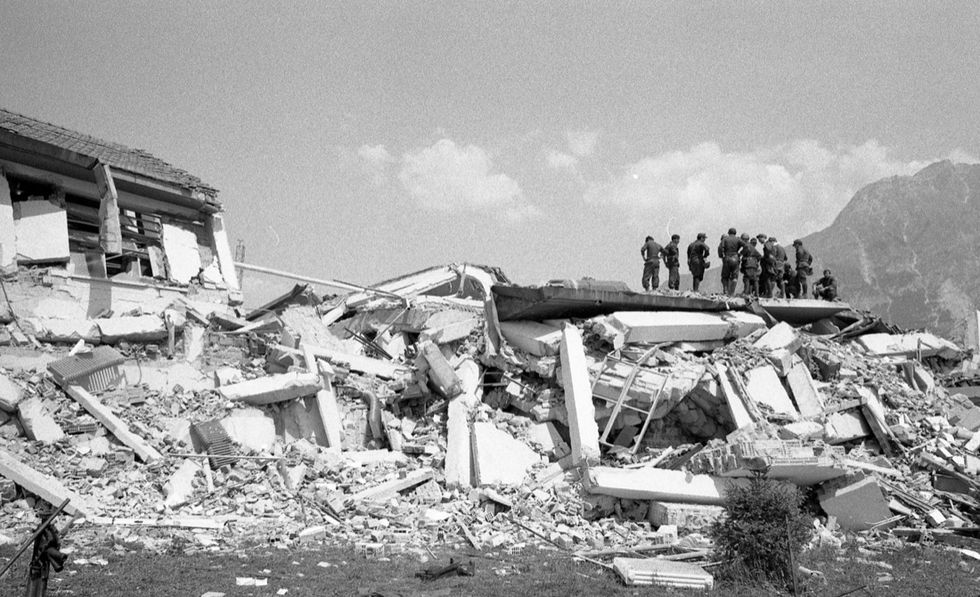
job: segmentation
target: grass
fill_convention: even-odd
[[[613,572],[585,562],[577,562],[557,551],[532,551],[519,555],[466,554],[435,550],[437,560],[421,563],[417,556],[399,555],[386,562],[368,558],[340,548],[288,550],[257,547],[238,554],[177,554],[121,553],[106,549],[73,554],[73,558],[105,557],[109,564],[102,566],[69,564],[63,572],[52,575],[48,591],[49,596],[150,597],[199,597],[209,591],[224,593],[227,597],[276,595],[283,588],[287,597],[338,595],[370,596],[455,595],[489,596],[494,595],[545,596],[590,595],[616,596],[651,595],[693,595],[697,592],[655,587],[624,587]],[[830,597],[864,586],[853,595],[912,597],[974,597],[980,595],[980,563],[938,546],[902,545],[894,551],[863,551],[852,545],[841,552],[825,550],[806,553],[802,564],[823,573],[827,581],[803,581],[803,594]],[[475,577],[448,577],[424,583],[413,575],[423,567],[447,563],[451,555],[475,560]],[[744,597],[782,594],[772,589],[730,582],[718,585],[709,595],[721,597]],[[0,595],[21,596],[24,591],[27,561],[23,558],[0,582]],[[267,578],[267,587],[236,586],[236,577]],[[0,562],[5,563],[14,551],[9,546],[0,550]]]

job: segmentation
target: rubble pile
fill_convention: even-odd
[[[817,523],[825,535],[843,532],[951,535],[980,523],[980,409],[949,380],[961,384],[978,365],[970,353],[927,333],[900,333],[839,303],[834,314],[806,299],[767,306],[729,298],[651,295],[654,306],[593,312],[531,318],[498,315],[494,284],[513,289],[497,269],[453,265],[419,272],[350,295],[321,297],[301,285],[252,313],[184,297],[129,313],[71,322],[17,320],[11,310],[0,343],[0,496],[8,529],[24,531],[38,521],[31,507],[38,499],[57,504],[70,497],[68,512],[80,517],[71,534],[76,544],[111,539],[119,549],[229,549],[253,543],[288,545],[318,541],[349,544],[366,554],[419,551],[436,542],[507,551],[545,545],[591,558],[666,553],[708,554],[707,528],[722,515],[726,488],[758,473],[807,488],[819,504]],[[620,574],[644,583],[663,576],[711,586],[699,573],[617,557]],[[565,284],[569,292],[614,295],[633,295],[584,282]]]

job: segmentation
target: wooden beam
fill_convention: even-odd
[[[80,385],[63,384],[63,388],[66,393],[80,404],[94,417],[98,420],[118,439],[125,445],[130,448],[147,464],[163,458],[161,454],[143,439],[132,432],[125,423],[114,414],[93,395]]]
[[[102,251],[108,254],[118,254],[122,252],[122,246],[121,227],[119,215],[118,195],[113,178],[112,171],[108,165],[99,163],[93,169],[100,198],[99,217],[99,240]]]

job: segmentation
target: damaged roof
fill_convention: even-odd
[[[200,192],[212,198],[216,196],[218,191],[195,176],[164,161],[141,149],[136,149],[81,133],[0,108],[0,134],[8,133],[47,144],[91,158],[114,168],[144,176],[151,179],[171,184],[187,190]]]

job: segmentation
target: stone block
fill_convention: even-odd
[[[855,440],[870,436],[872,433],[870,428],[860,412],[851,410],[833,413],[826,417],[824,428],[824,438],[826,442],[833,445]]]
[[[762,350],[771,351],[784,350],[792,353],[797,351],[802,345],[803,340],[794,328],[786,322],[781,322],[771,328],[760,338],[754,343],[754,347]]]
[[[14,381],[5,375],[0,374],[0,410],[10,413],[16,413],[19,402],[23,399],[24,393],[23,389]]]

